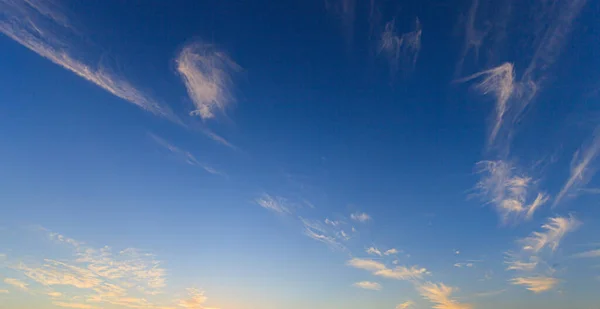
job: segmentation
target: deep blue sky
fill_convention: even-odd
[[[0,301],[10,308],[319,308],[362,307],[463,309],[470,308],[595,308],[600,280],[598,181],[595,177],[600,141],[598,130],[597,16],[600,8],[595,1],[390,1],[344,0],[306,1],[122,1],[0,0],[0,155]]]

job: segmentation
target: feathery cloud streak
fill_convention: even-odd
[[[594,132],[594,137],[590,144],[576,151],[572,158],[570,170],[570,175],[568,179],[557,196],[553,205],[557,205],[564,197],[569,192],[574,189],[578,189],[580,186],[585,185],[596,172],[590,165],[597,157],[600,151],[600,128]]]
[[[418,279],[422,278],[424,274],[428,274],[427,269],[423,268],[419,268],[418,266],[413,266],[409,268],[402,266],[397,266],[393,268],[389,268],[384,264],[380,262],[369,259],[353,258],[347,262],[347,265],[352,267],[369,271],[374,275],[386,278],[400,280],[407,280]]]
[[[433,309],[470,309],[473,307],[471,305],[462,303],[452,298],[452,294],[457,290],[455,288],[447,286],[442,283],[437,284],[429,282],[419,285],[418,290],[420,294],[434,304]]]
[[[190,113],[193,115],[199,115],[203,120],[214,118],[217,112],[223,114],[226,110],[234,101],[234,97],[232,93],[232,84],[231,73],[241,70],[241,67],[231,60],[225,52],[218,49],[213,45],[197,42],[186,45],[183,47],[175,59],[177,70],[183,81],[187,90],[189,96],[194,104],[196,109]]]
[[[126,80],[110,72],[108,68],[99,65],[95,66],[76,59],[70,52],[79,50],[74,39],[75,35],[66,17],[54,3],[43,0],[13,1],[9,0],[1,0],[4,10],[3,17],[0,21],[0,32],[39,55],[66,69],[118,97],[156,115],[164,117],[175,122],[179,122],[176,116],[167,108],[132,85]]]
[[[493,205],[501,217],[503,223],[518,222],[531,219],[536,211],[550,199],[545,193],[538,192],[532,202],[529,191],[532,183],[532,179],[526,175],[518,175],[515,171],[515,169],[510,163],[499,160],[497,161],[482,161],[477,163],[477,168],[476,172],[482,175],[481,179],[476,186],[479,190],[481,195]]]
[[[409,300],[403,303],[397,305],[396,308],[397,309],[407,309],[413,306],[414,306],[415,303],[414,302]]]
[[[350,218],[355,221],[359,222],[363,222],[363,223],[371,220],[371,216],[366,213],[362,212],[357,212],[352,214],[351,214]]]
[[[388,22],[387,22],[381,36],[378,47],[377,53],[385,55],[389,61],[392,74],[395,74],[399,69],[401,62],[410,63],[411,69],[415,66],[421,47],[421,40],[422,30],[420,22],[417,17],[415,23],[415,28],[413,31],[401,34],[397,31],[395,18]]]
[[[554,278],[550,277],[537,276],[535,277],[518,277],[511,280],[510,282],[515,285],[521,285],[526,286],[527,289],[535,293],[539,293],[551,290],[558,284],[558,280]]]
[[[289,208],[288,203],[285,198],[279,197],[273,197],[265,193],[260,197],[255,200],[255,203],[264,208],[281,214],[291,214],[291,210]]]
[[[207,172],[214,175],[218,175],[225,176],[225,174],[208,165],[197,160],[196,157],[189,152],[174,146],[166,140],[151,133],[148,135],[159,145],[171,152],[178,159],[190,165],[199,167],[203,169]]]

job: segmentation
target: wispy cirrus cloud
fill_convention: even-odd
[[[371,216],[364,212],[356,212],[351,214],[350,218],[355,221],[363,223],[371,220],[372,219]]]
[[[367,281],[360,281],[362,282],[357,282],[353,284],[353,286],[364,289],[371,290],[381,290],[382,288],[382,287],[379,283],[375,282]]]
[[[300,218],[303,225],[305,235],[313,239],[323,243],[330,247],[331,249],[344,251],[348,249],[346,247],[342,242],[348,239],[348,237],[342,229],[330,228],[319,221]]]
[[[374,275],[386,278],[400,280],[408,280],[419,279],[423,277],[423,275],[428,274],[427,269],[416,266],[409,267],[401,266],[396,266],[393,268],[388,268],[384,263],[369,259],[353,258],[347,262],[347,265],[356,268],[366,270],[370,272]]]
[[[526,289],[531,291],[535,293],[539,293],[548,291],[554,288],[559,282],[556,278],[550,277],[538,276],[533,277],[521,277],[513,278],[510,282],[514,285],[522,285],[526,287]]]
[[[452,294],[458,290],[452,287],[447,286],[442,283],[437,284],[431,282],[427,282],[418,286],[418,290],[420,294],[434,304],[433,309],[471,309],[473,305],[462,303],[452,297]]]
[[[407,309],[412,307],[416,304],[414,302],[409,300],[409,301],[404,302],[397,305],[396,308],[397,309]]]
[[[286,199],[281,197],[276,196],[274,197],[268,194],[264,193],[263,195],[255,199],[255,203],[264,208],[275,212],[281,214],[291,214],[291,210]]]
[[[600,127],[594,133],[594,137],[590,143],[576,151],[572,159],[570,169],[570,174],[568,179],[565,183],[554,201],[553,206],[557,205],[569,192],[579,189],[579,187],[586,184],[592,178],[596,171],[592,164],[600,152]]]
[[[188,294],[187,298],[183,299],[179,301],[178,306],[183,308],[190,309],[208,309],[204,305],[208,298],[205,296],[204,291],[194,288],[188,288],[187,290]]]
[[[177,159],[182,161],[190,165],[199,167],[203,169],[207,172],[211,174],[216,175],[226,176],[224,173],[219,171],[205,163],[201,162],[192,154],[188,151],[182,149],[173,145],[164,139],[154,134],[149,133],[150,138],[156,142],[159,145],[172,153]]]
[[[393,76],[399,69],[401,65],[413,69],[416,64],[421,47],[421,43],[422,29],[421,24],[418,18],[416,18],[415,23],[414,30],[406,33],[399,33],[396,27],[396,20],[394,19],[386,23],[385,27],[380,36],[380,40],[377,49],[377,53],[383,55],[387,58],[390,65],[390,70]]]
[[[583,252],[573,255],[573,257],[580,258],[600,258],[600,249],[594,249],[596,250],[591,250]]]
[[[473,74],[464,78],[458,79],[457,82],[466,82],[476,79],[481,81],[474,86],[474,88],[484,94],[492,94],[495,98],[495,110],[491,129],[488,138],[488,145],[491,146],[495,143],[501,129],[506,121],[506,116],[509,109],[509,101],[515,92],[519,92],[515,79],[514,67],[512,63],[505,63],[499,66]]]
[[[518,253],[507,253],[507,258],[505,262],[508,265],[507,270],[515,271],[521,274],[510,280],[511,284],[525,286],[529,290],[537,293],[549,290],[555,287],[560,280],[554,278],[554,269],[546,263],[545,258],[550,257],[559,246],[566,234],[575,230],[581,223],[573,217],[557,217],[549,218],[547,222],[542,225],[542,231],[538,231],[532,232],[530,236],[517,240],[521,247]]]
[[[533,232],[530,236],[525,238],[520,241],[523,245],[523,250],[537,253],[544,248],[548,248],[553,251],[555,251],[559,245],[561,240],[567,233],[575,230],[581,223],[573,217],[557,217],[551,218],[542,226],[543,232]]]
[[[0,294],[7,294],[10,292],[8,290],[4,289],[0,289]]]
[[[29,290],[28,285],[30,285],[18,279],[14,278],[5,278],[3,282],[19,289],[24,291],[28,291]]]
[[[198,115],[204,120],[213,118],[218,114],[224,114],[226,111],[235,100],[232,91],[232,73],[239,71],[242,68],[232,60],[224,51],[219,50],[215,45],[198,42],[194,42],[184,46],[178,54],[175,60],[177,71],[184,83],[190,98],[195,106],[195,110],[190,113],[193,115]]]
[[[530,220],[538,209],[543,205],[548,202],[549,198],[545,193],[538,192],[535,199],[531,200],[531,188],[533,181],[531,177],[523,174],[518,174],[512,164],[501,160],[495,161],[482,161],[477,163],[476,168],[476,172],[482,176],[476,186],[480,193],[489,203],[493,204],[496,210],[502,218],[503,223],[516,223],[525,220]]]
[[[170,109],[132,85],[125,79],[112,72],[109,68],[100,64],[96,65],[88,63],[76,58],[72,53],[76,52],[85,53],[86,49],[79,46],[83,44],[84,39],[76,40],[77,36],[70,24],[69,20],[54,1],[40,0],[17,1],[7,0],[1,0],[4,15],[0,22],[0,32],[32,51],[84,79],[98,86],[106,91],[147,111],[175,122],[180,123],[179,119],[172,113]]]

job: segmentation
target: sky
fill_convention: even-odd
[[[598,65],[600,2],[589,0],[422,0],[142,1],[0,0],[0,307],[8,309],[216,309],[342,308],[437,309],[571,308],[598,309],[600,282],[600,161],[600,75]]]

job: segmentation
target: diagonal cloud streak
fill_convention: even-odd
[[[74,35],[66,17],[54,4],[43,0],[32,0],[22,1],[0,0],[0,6],[3,10],[2,19],[0,19],[0,32],[30,50],[112,94],[158,116],[164,117],[174,122],[180,123],[176,116],[167,108],[137,89],[126,80],[114,74],[107,68],[101,65],[95,66],[82,62],[71,55],[69,50],[76,50],[73,40],[69,41],[67,38]]]

